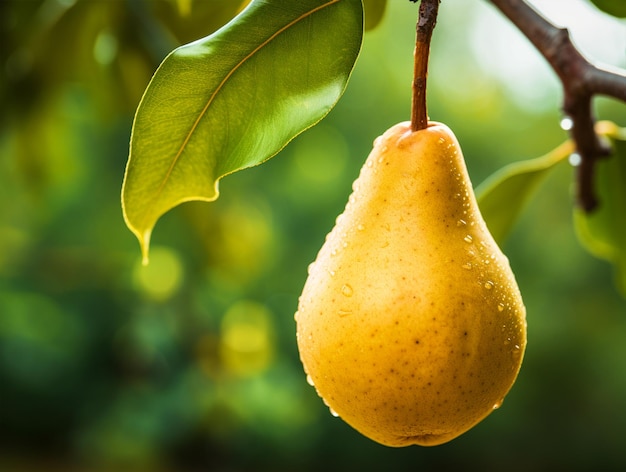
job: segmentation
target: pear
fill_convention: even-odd
[[[408,122],[396,124],[378,138],[353,187],[353,193],[310,269],[296,313],[298,350],[308,379],[335,415],[372,440],[391,447],[416,445],[430,446],[445,443],[467,431],[500,406],[518,375],[526,344],[525,308],[508,260],[492,238],[479,211],[459,144],[449,127],[432,121],[426,129],[414,132]]]

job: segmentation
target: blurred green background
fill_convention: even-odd
[[[261,166],[225,178],[217,203],[186,203],[167,214],[155,227],[150,265],[142,268],[138,243],[122,222],[120,195],[133,113],[153,71],[172,47],[204,36],[226,22],[240,6],[241,1],[105,0],[5,0],[0,3],[0,119],[0,471],[125,471],[510,470],[615,470],[626,466],[626,302],[614,290],[610,265],[591,257],[579,246],[571,223],[572,169],[565,163],[550,174],[505,245],[528,308],[529,344],[520,377],[501,408],[464,436],[440,447],[393,449],[374,444],[331,415],[305,380],[296,349],[294,313],[307,268],[343,206],[374,138],[394,123],[409,119],[415,4],[392,0],[380,27],[369,33],[345,97],[322,123],[294,140],[280,155]],[[528,43],[484,1],[444,0],[435,34],[429,84],[430,118],[449,124],[461,143],[475,184],[506,163],[542,155],[567,138],[559,126],[560,91],[555,77]],[[617,66],[626,66],[626,24],[597,12],[586,0],[546,0],[533,2],[570,30],[584,53]],[[626,106],[606,99],[597,101],[597,116],[626,125]]]

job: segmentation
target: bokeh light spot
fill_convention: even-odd
[[[152,247],[150,254],[150,263],[145,267],[140,260],[137,261],[134,272],[134,284],[136,288],[142,292],[149,298],[161,301],[168,299],[176,293],[180,287],[183,279],[183,268],[179,257],[173,250],[163,247]]]
[[[107,66],[113,62],[118,52],[118,42],[116,37],[108,30],[103,30],[98,35],[95,41],[93,50],[94,58],[100,65]]]
[[[273,337],[272,315],[264,305],[253,301],[239,301],[230,307],[223,317],[221,325],[220,355],[224,366],[229,372],[240,375],[252,375],[260,372],[267,368],[273,357]]]

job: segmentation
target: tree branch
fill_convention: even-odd
[[[605,95],[626,102],[626,72],[603,69],[589,62],[574,46],[567,30],[554,25],[536,11],[524,0],[490,0],[531,42],[546,59],[561,81],[564,93],[563,112],[571,119],[572,125],[570,132],[581,160],[577,170],[577,202],[587,212],[592,211],[598,203],[594,187],[594,173],[597,160],[610,154],[610,149],[599,138],[594,129],[595,120],[592,109],[592,100],[595,95]]]

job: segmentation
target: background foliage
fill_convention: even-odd
[[[582,250],[572,225],[571,167],[559,165],[545,179],[504,247],[515,271],[528,308],[529,344],[521,376],[501,409],[461,438],[438,448],[389,449],[366,440],[330,414],[306,382],[296,352],[293,315],[308,266],[342,208],[374,138],[409,115],[415,4],[391,1],[380,26],[366,35],[363,50],[345,96],[324,121],[292,142],[280,155],[263,165],[225,178],[216,203],[188,203],[163,216],[154,235],[150,265],[144,269],[134,236],[125,227],[118,204],[127,155],[132,114],[153,71],[171,48],[206,35],[227,21],[242,5],[231,0],[195,1],[16,0],[0,3],[1,101],[0,142],[0,470],[126,470],[131,471],[380,469],[413,470],[421,466],[521,470],[616,468],[626,466],[623,450],[626,422],[626,303],[613,288],[611,266]],[[559,127],[560,95],[556,80],[528,43],[483,1],[445,0],[436,29],[429,88],[431,118],[448,123],[461,141],[474,184],[509,162],[543,155],[567,137]],[[588,55],[625,67],[625,22],[604,15],[585,1],[534,2],[571,29],[575,40]],[[624,105],[605,100],[598,102],[597,115],[626,125]]]

